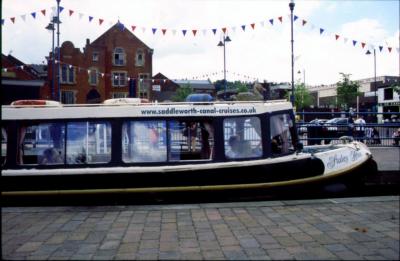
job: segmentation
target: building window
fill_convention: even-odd
[[[127,80],[127,73],[125,72],[112,72],[112,86],[115,87],[121,87],[126,86]]]
[[[97,62],[99,59],[99,53],[95,52],[93,52],[92,56],[92,60],[93,62]]]
[[[128,93],[126,92],[113,92],[111,95],[112,98],[115,99],[124,98],[128,97]]]
[[[61,66],[61,80],[60,80],[62,84],[71,84],[75,83],[75,69],[73,66],[69,66],[69,65],[64,64],[62,65]]]
[[[98,70],[95,68],[90,68],[88,72],[89,76],[89,84],[93,86],[96,86],[98,83]]]
[[[393,100],[393,89],[391,88],[385,88],[384,91],[384,100]]]
[[[113,65],[121,66],[125,65],[125,52],[123,48],[118,47],[114,49],[113,58]]]
[[[139,74],[139,84],[138,82],[139,90],[139,97],[142,98],[148,98],[149,91],[151,83],[150,75],[148,74]]]
[[[144,58],[144,51],[140,49],[136,51],[135,64],[137,66],[144,66],[145,59]]]
[[[63,104],[73,104],[77,103],[75,101],[75,92],[73,91],[62,91],[61,94],[61,100]]]

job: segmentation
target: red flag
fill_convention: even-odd
[[[73,10],[69,10],[69,16],[73,16],[71,15],[75,12]]]
[[[255,23],[251,23],[253,24],[250,24],[253,30],[255,27]]]
[[[46,16],[46,10],[44,9],[40,11],[42,12],[41,13],[45,16]]]
[[[13,23],[15,23],[15,17],[12,17],[10,18]]]
[[[196,35],[197,31],[198,30],[193,29],[195,30],[192,30],[194,37]]]
[[[362,42],[361,43],[362,48],[364,48],[366,44]]]
[[[103,19],[99,19],[99,25],[101,25],[102,24],[104,20]]]
[[[133,25],[131,27],[133,32],[136,28],[137,27]]]
[[[304,26],[307,22],[308,21],[302,20],[302,25]]]
[[[392,48],[393,47],[388,47],[388,51],[391,52]]]
[[[335,35],[336,40],[338,40],[340,36],[339,35]]]
[[[162,29],[162,32],[164,36],[165,34],[167,29]]]
[[[281,15],[280,17],[278,17],[279,20],[282,24],[283,19]]]
[[[225,26],[224,28],[222,28],[223,33],[225,34],[227,29]]]

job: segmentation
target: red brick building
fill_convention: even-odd
[[[86,40],[86,45],[83,49],[83,53],[69,41],[64,42],[60,48],[60,69],[59,73],[61,89],[61,99],[62,103],[97,103],[111,98],[134,97],[139,97],[151,99],[150,95],[152,70],[152,59],[153,49],[151,49],[120,23],[118,22],[97,39],[91,43],[89,39]],[[51,59],[49,59],[49,68],[48,79],[50,84],[52,77]],[[45,98],[51,98],[51,83],[44,94]],[[57,100],[58,94],[57,84],[55,84],[54,99]]]

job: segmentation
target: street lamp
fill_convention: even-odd
[[[292,78],[291,81],[292,89],[292,93],[291,98],[292,106],[294,106],[294,55],[293,46],[294,42],[293,37],[293,13],[294,7],[295,5],[294,0],[291,0],[289,4],[289,6],[291,13],[291,74]]]
[[[373,51],[374,57],[374,84],[375,100],[375,112],[377,112],[378,103],[377,90],[376,72],[376,52],[374,47]],[[368,55],[372,54],[371,53],[369,50],[365,53]]]
[[[54,47],[54,29],[55,31],[54,22],[54,16],[53,19],[45,28],[45,29],[53,31],[52,32],[52,53],[51,58],[52,68],[51,85],[51,99],[54,100],[55,93],[54,84],[54,76],[55,72],[54,65],[55,60]]]
[[[232,40],[228,37],[230,36],[224,36],[223,39],[223,41],[220,41],[218,44],[219,47],[223,47],[224,61],[224,100],[226,100],[226,91],[227,87],[226,76],[226,49],[225,51],[226,42],[230,42]]]

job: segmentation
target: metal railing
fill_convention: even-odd
[[[299,137],[299,141],[306,145],[325,144],[338,142],[341,136],[350,136],[357,140],[361,141],[370,146],[380,147],[393,146],[400,146],[400,113],[396,112],[375,113],[367,112],[352,113],[354,120],[359,116],[362,116],[366,122],[365,126],[354,123],[349,123],[349,112],[298,112],[296,125]],[[309,123],[313,119],[323,119],[318,123]],[[333,121],[326,121],[335,118],[341,118],[341,120]],[[307,119],[310,121],[304,121],[301,119]]]

